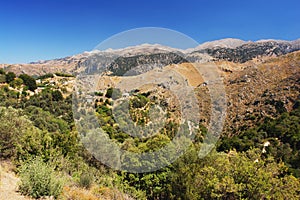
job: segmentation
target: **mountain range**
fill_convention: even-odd
[[[273,40],[245,41],[237,39],[228,38],[204,43],[194,48],[185,50],[173,48],[156,44],[145,44],[129,47],[122,49],[108,49],[103,51],[95,50],[67,57],[57,59],[33,62],[26,64],[0,64],[0,67],[18,74],[25,73],[32,75],[41,75],[47,73],[61,72],[73,74],[85,73],[106,72],[115,75],[123,75],[130,69],[132,74],[138,74],[154,68],[152,67],[162,67],[169,64],[178,64],[186,62],[192,62],[201,63],[221,61],[228,61],[234,63],[239,63],[243,65],[253,65],[253,63],[260,63],[269,58],[278,56],[300,50],[300,39],[293,41]]]

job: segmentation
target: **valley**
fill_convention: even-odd
[[[66,200],[81,199],[85,200],[108,199],[294,199],[300,198],[300,98],[300,42],[268,40],[254,42],[235,39],[225,39],[206,43],[192,49],[183,50],[157,45],[146,44],[122,49],[101,51],[97,50],[63,58],[26,64],[0,64],[0,159],[0,163],[9,163],[13,169],[4,171],[0,167],[0,186],[10,180],[21,180],[14,194],[16,198],[25,199],[42,197]],[[214,146],[209,154],[203,158],[198,155],[207,140]],[[216,118],[224,123],[216,141],[212,132]],[[152,154],[169,146],[171,150],[168,158],[162,153],[145,160],[142,155]],[[119,150],[111,149],[107,141],[111,141]],[[154,168],[157,162],[164,166],[156,170],[148,170]],[[98,158],[105,158],[107,162],[116,167],[108,166]],[[99,146],[108,147],[103,152]]]

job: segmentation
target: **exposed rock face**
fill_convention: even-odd
[[[231,136],[254,126],[255,124],[260,123],[266,118],[275,118],[283,112],[291,110],[300,99],[300,51],[298,51],[267,60],[263,63],[251,66],[224,61],[216,62],[219,72],[223,78],[224,86],[226,91],[227,105],[226,119],[224,129],[224,135]],[[212,83],[206,81],[196,69],[194,65],[203,68],[208,64],[191,64],[184,63],[166,66],[160,71],[174,70],[180,74],[186,81],[189,86],[193,87],[198,100],[200,112],[200,120],[204,125],[208,125],[210,120],[212,101],[211,103],[210,92],[208,85]],[[122,78],[128,81],[126,85],[130,85],[137,76],[124,77],[118,77],[110,75],[105,77],[101,83],[108,83],[102,88],[118,85]],[[155,70],[150,70],[144,74],[145,78],[138,79],[146,82],[147,78],[154,77]],[[168,84],[163,84],[162,87],[166,88]]]
[[[275,57],[295,51],[300,50],[299,41],[288,42],[286,41],[277,41],[273,40],[254,42],[244,42],[240,40],[232,39],[226,39],[219,41],[206,43],[195,48],[185,51],[170,49],[160,46],[142,45],[134,51],[134,47],[121,50],[111,51],[110,53],[106,52],[100,52],[93,54],[85,61],[80,63],[77,68],[84,67],[88,73],[95,72],[109,71],[113,75],[135,75],[149,71],[157,67],[159,68],[171,64],[178,64],[186,62],[197,62],[202,63],[214,61],[229,61],[237,63],[244,63],[255,58],[258,59],[266,57]]]
[[[239,132],[252,126],[256,123],[261,122],[267,117],[274,118],[284,111],[290,111],[296,102],[300,100],[300,52],[296,52],[273,59],[257,66],[247,68],[236,73],[232,73],[227,77],[225,82],[226,86],[226,92],[228,96],[228,103],[226,128],[225,132],[229,135],[235,132]]]
[[[174,53],[161,53],[159,54],[143,55],[139,55],[131,57],[120,57],[115,60],[109,65],[108,70],[112,72],[112,75],[118,75],[116,76],[125,75],[135,75],[143,73],[151,70],[155,68],[161,68],[167,65],[174,64],[178,64],[186,62],[188,62],[184,57]]]
[[[8,71],[13,71],[18,74],[25,73],[32,75],[39,75],[47,73],[60,72],[76,74],[83,72],[87,73],[104,72],[114,75],[122,75],[129,71],[129,75],[139,74],[150,70],[156,67],[161,67],[170,64],[179,64],[188,61],[202,63],[214,61],[229,61],[237,63],[244,63],[256,59],[260,62],[266,57],[274,57],[286,54],[295,51],[300,50],[300,40],[290,41],[267,40],[255,42],[248,42],[232,38],[205,43],[193,49],[184,50],[167,47],[159,45],[152,45],[148,44],[122,49],[101,51],[97,50],[63,58],[45,61],[40,61],[27,64],[6,65],[2,64],[0,67],[4,68]]]
[[[195,48],[194,49],[190,49],[190,51],[195,51],[205,49],[209,49],[217,47],[222,48],[237,48],[237,47],[247,43],[248,42],[239,39],[229,38],[225,39],[224,39],[208,42],[204,42],[206,43],[201,44]]]
[[[294,51],[300,50],[299,44],[298,46],[297,43],[285,42],[271,41],[267,41],[265,42],[258,42],[254,43],[252,42],[244,44],[235,48],[230,48],[216,47],[207,49],[203,49],[198,51],[200,53],[205,53],[211,56],[216,60],[223,60],[235,62],[239,63],[243,63],[253,59],[262,57],[267,56],[271,56],[271,57],[283,55]]]

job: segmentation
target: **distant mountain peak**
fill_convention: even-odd
[[[229,38],[218,40],[204,43],[194,48],[183,50],[161,45],[162,44],[143,44],[135,46],[131,46],[121,49],[113,49],[85,51],[83,53],[57,59],[34,62],[27,64],[3,65],[1,66],[18,73],[24,73],[24,69],[27,73],[38,75],[46,73],[51,73],[61,71],[75,74],[84,71],[91,72],[109,67],[116,71],[118,69],[121,75],[126,68],[137,68],[137,72],[144,70],[153,69],[150,67],[161,65],[167,65],[173,63],[180,63],[188,61],[198,63],[203,63],[219,61],[227,61],[235,63],[243,63],[255,59],[255,62],[260,62],[269,57],[275,57],[300,50],[300,39],[292,41],[276,40],[272,39],[253,41],[244,41],[239,39]]]
[[[84,54],[89,55],[103,53],[117,54],[120,56],[130,56],[140,54],[150,54],[168,52],[177,52],[190,53],[194,51],[205,50],[203,49],[224,48],[234,49],[241,46],[242,46],[246,44],[257,44],[274,42],[277,43],[281,43],[298,44],[300,43],[300,39],[292,41],[281,40],[271,39],[265,39],[254,41],[245,41],[240,39],[232,38],[226,38],[222,39],[205,42],[193,48],[190,48],[185,50],[177,48],[173,48],[168,46],[166,46],[159,44],[153,44],[145,43],[133,46],[131,46],[123,48],[115,49],[109,48],[104,50],[100,50],[96,49],[89,52],[84,52]]]
[[[285,43],[287,43],[291,42],[286,40],[272,39],[263,39],[255,41],[255,43],[259,43],[270,42]]]
[[[153,44],[145,43],[140,45],[125,47],[127,48],[114,49],[110,48],[102,51],[100,52],[109,53],[114,53],[123,56],[128,56],[140,54],[151,54],[167,52],[178,52],[182,50],[174,48],[167,46],[166,46],[159,44]]]
[[[201,44],[194,49],[195,50],[207,49],[212,48],[218,47],[229,48],[235,48],[244,44],[248,43],[249,41],[248,42],[243,40],[232,38],[224,38],[226,39],[221,39],[213,41],[206,42],[202,44]]]

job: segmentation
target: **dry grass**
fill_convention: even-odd
[[[75,186],[65,186],[62,195],[58,198],[61,200],[133,200],[129,196],[124,194],[118,190],[105,187],[93,186],[90,190],[86,189]]]
[[[82,188],[76,187],[71,187],[67,186],[63,188],[63,192],[59,199],[64,200],[100,200],[101,198],[95,195],[89,190],[87,190]]]

